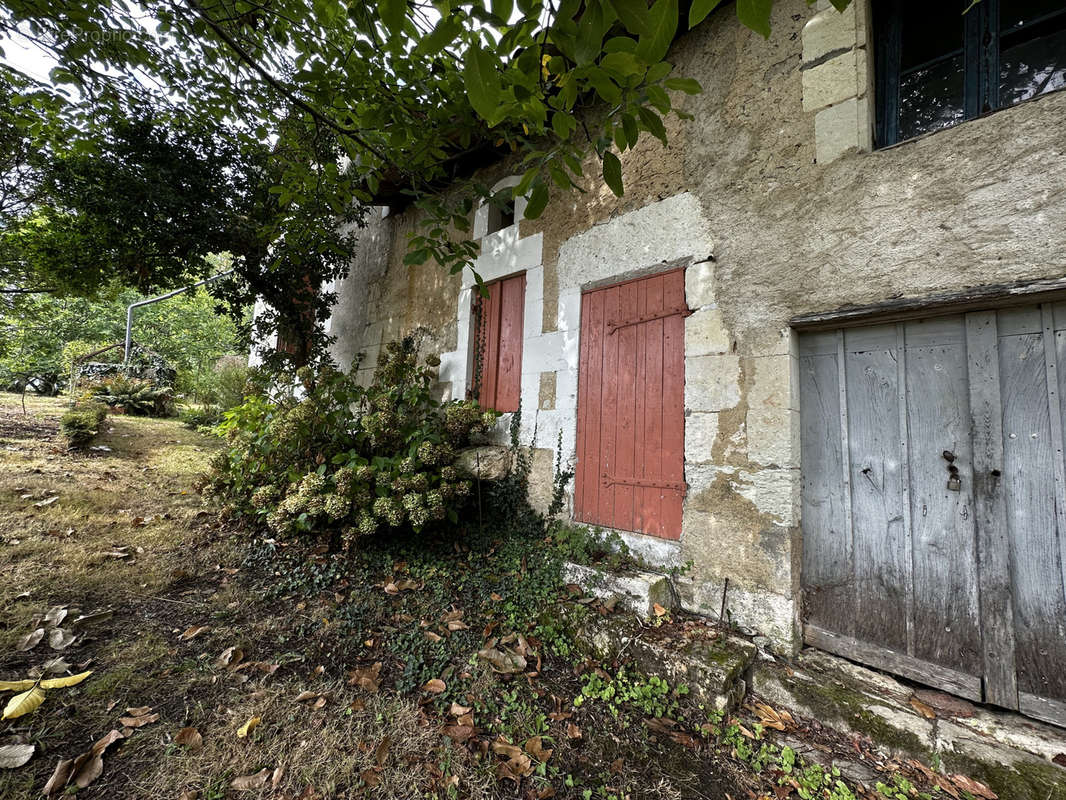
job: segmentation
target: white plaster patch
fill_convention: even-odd
[[[690,309],[695,310],[706,307],[715,307],[716,302],[715,271],[714,273],[715,264],[713,260],[707,260],[690,265],[686,272],[686,301]]]
[[[765,469],[752,472],[742,470],[737,473],[737,479],[733,485],[735,491],[752,502],[759,512],[770,515],[781,525],[789,526],[798,525],[801,478],[799,469]]]
[[[692,464],[710,461],[713,446],[718,434],[718,414],[714,412],[694,412],[687,415],[685,419],[685,464]]]

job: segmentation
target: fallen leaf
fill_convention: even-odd
[[[14,719],[33,712],[42,704],[45,698],[45,692],[37,685],[28,690],[12,697],[7,704],[1,719]]]
[[[272,774],[271,768],[264,768],[255,774],[235,778],[230,784],[230,788],[237,791],[253,791],[265,787]]]
[[[429,640],[435,642],[439,642],[443,640],[443,637],[436,633],[431,631],[423,631],[424,637]]]
[[[346,707],[352,712],[356,712],[365,710],[365,702],[361,698],[357,698]]]
[[[49,634],[49,646],[55,650],[63,650],[70,646],[76,638],[75,634],[61,628],[55,628]]]
[[[453,716],[460,717],[469,713],[472,711],[472,707],[459,705],[458,703],[452,702],[448,713]]]
[[[396,582],[389,582],[384,587],[384,591],[392,596],[406,590],[412,590],[420,588],[420,584],[418,582],[411,580],[403,580]]]
[[[369,787],[375,787],[379,784],[381,779],[378,771],[374,769],[369,769],[361,772],[360,775],[360,779]]]
[[[379,691],[379,684],[382,662],[376,662],[373,666],[354,670],[350,674],[348,685],[357,685],[371,693],[375,693]]]
[[[184,747],[190,752],[198,752],[202,747],[202,736],[196,728],[192,727],[184,727],[175,736],[174,740],[175,744]]]
[[[20,651],[27,651],[33,649],[43,639],[45,632],[44,628],[38,628],[23,636],[16,645],[16,649]]]
[[[244,656],[243,650],[235,646],[231,646],[223,651],[216,660],[216,665],[220,667],[227,667],[233,669],[243,660]]]
[[[276,789],[280,784],[286,772],[285,766],[280,766],[275,768],[271,777],[271,786]]]
[[[567,728],[566,732],[569,739],[578,739],[582,737],[582,733],[580,729],[575,723],[571,722],[567,724]]]
[[[90,624],[110,618],[114,615],[114,610],[105,610],[86,615],[82,615],[74,619],[72,623],[73,628],[86,624]]]
[[[0,691],[12,691],[19,692],[33,687],[37,681],[34,680],[21,680],[17,681],[0,681]]]
[[[998,795],[994,792],[986,785],[961,774],[953,774],[951,779],[957,787],[977,797],[987,800],[998,800]]]
[[[502,673],[514,673],[523,671],[527,665],[526,658],[514,652],[490,647],[478,651],[477,655],[488,662],[494,671]]]
[[[428,681],[422,688],[426,691],[436,694],[443,693],[446,689],[446,684],[442,680],[434,678]]]
[[[1052,759],[1053,763],[1055,763],[1061,766],[1066,767],[1066,753],[1057,753]]]
[[[42,792],[47,797],[52,797],[62,792],[69,780],[75,759],[61,759],[58,763]]]
[[[375,751],[375,759],[378,767],[382,767],[387,757],[387,755],[391,745],[391,737],[385,736],[379,744]]]
[[[927,719],[932,719],[936,718],[936,714],[933,708],[916,697],[912,695],[909,699],[910,704],[919,714]]]
[[[133,717],[121,717],[119,721],[123,725],[130,728],[138,728],[158,721],[160,718],[160,713],[154,713]]]
[[[489,597],[495,602],[501,602],[504,598],[496,592],[492,592]]]
[[[527,740],[524,747],[527,752],[542,763],[546,763],[551,757],[554,750],[543,748],[542,737],[536,736]]]
[[[475,729],[471,726],[457,725],[442,727],[442,733],[457,743],[461,743],[466,741],[474,735]]]
[[[184,791],[178,796],[178,800],[198,800],[199,796],[199,792],[196,790],[190,789]]]
[[[253,716],[243,725],[239,728],[236,734],[238,738],[246,738],[261,722],[261,718],[257,716]]]
[[[39,666],[33,668],[27,673],[34,677],[40,677],[47,674],[62,674],[69,671],[71,665],[61,657],[56,657],[47,660]]]
[[[72,769],[71,781],[80,789],[84,789],[100,776],[103,771],[103,755],[109,746],[119,740],[125,738],[121,731],[113,730],[111,732],[96,742],[89,751],[80,755],[75,759]]]
[[[57,494],[53,496],[35,503],[33,504],[37,507],[45,507],[55,502],[60,498]]]
[[[779,711],[764,703],[755,703],[752,708],[760,719],[760,723],[765,727],[783,731],[793,722],[791,715],[786,711]]]
[[[145,715],[149,713],[153,710],[152,707],[146,706],[141,707],[126,707],[126,715],[136,717]]]
[[[312,704],[312,708],[317,710],[322,708],[326,705],[328,701],[326,695],[322,695]]]
[[[320,696],[319,693],[313,691],[305,690],[296,697],[293,702],[298,703],[303,702],[317,698]]]
[[[662,617],[668,613],[667,609],[658,603],[653,603],[653,610],[655,617]]]
[[[202,626],[194,626],[187,629],[180,635],[180,640],[191,640],[200,634],[210,630],[209,626],[204,625]]]
[[[20,767],[27,763],[33,757],[35,750],[35,745],[29,744],[15,744],[11,745],[0,746],[0,768],[5,769],[12,769]]]
[[[79,684],[92,674],[91,670],[74,675],[42,680],[39,685],[44,689],[65,688]]]
[[[56,606],[48,610],[43,619],[43,621],[47,623],[52,627],[58,627],[66,617],[68,612],[66,606]]]

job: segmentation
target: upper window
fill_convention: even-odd
[[[1060,0],[953,0],[937,3],[919,3],[912,0],[886,0],[874,3],[877,69],[877,146],[885,146],[954,124],[1066,86],[1066,5]]]
[[[475,312],[476,354],[473,391],[481,406],[503,412],[518,411],[520,401],[522,350],[524,319],[525,273],[486,284],[487,297],[475,294]]]
[[[515,221],[515,214],[514,201],[510,199],[504,200],[498,200],[494,199],[488,203],[487,234],[490,234],[502,230],[513,225]],[[509,190],[504,193],[509,195]]]

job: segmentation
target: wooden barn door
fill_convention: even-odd
[[[684,316],[688,315],[684,292],[684,270],[678,270],[587,292],[582,296],[578,402],[578,457],[576,477],[575,517],[578,521],[675,540],[680,537],[684,484]]]
[[[1066,409],[1058,399],[1066,384],[1057,364],[1066,357],[1066,305],[1047,305],[946,316],[801,335],[800,372],[806,637],[809,643],[969,698],[1021,710],[1046,720],[1066,724],[1066,466],[1062,447]]]

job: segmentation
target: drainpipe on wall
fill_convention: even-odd
[[[231,274],[235,271],[231,269],[207,278],[198,282],[178,289],[165,294],[130,304],[127,309],[126,325],[124,345],[124,366],[129,365],[131,346],[132,342],[131,338],[133,310],[138,307],[152,304],[175,296],[191,290]]]

